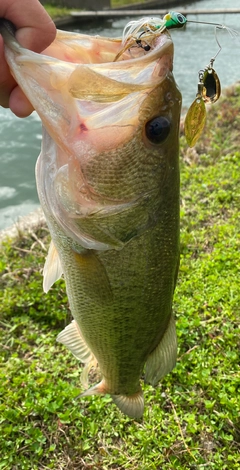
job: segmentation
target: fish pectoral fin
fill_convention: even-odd
[[[87,250],[82,253],[77,253],[76,251],[72,250],[74,257],[78,267],[78,271],[81,281],[81,285],[84,292],[87,297],[97,304],[103,306],[107,305],[111,303],[113,299],[111,287],[107,272],[106,271],[104,265],[93,250]]]
[[[43,270],[43,289],[45,293],[47,293],[53,284],[59,279],[60,279],[63,273],[58,253],[53,241],[51,241],[48,253]]]
[[[158,345],[150,355],[147,360],[146,364],[145,377],[145,382],[155,386],[159,381],[162,378],[173,369],[176,363],[177,353],[177,340],[175,322],[173,315],[172,314],[166,331],[163,337]]]
[[[142,390],[140,390],[140,391],[130,396],[124,395],[113,395],[111,396],[113,401],[123,413],[127,415],[131,418],[133,418],[138,419],[142,417],[144,409],[144,399]]]
[[[74,319],[63,331],[59,333],[57,337],[57,341],[65,345],[72,353],[75,357],[85,364],[93,363],[92,364],[97,362],[94,356],[89,347],[85,341],[77,324]]]

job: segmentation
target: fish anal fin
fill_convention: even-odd
[[[147,360],[146,364],[145,377],[145,382],[155,386],[159,381],[162,378],[174,368],[176,363],[177,355],[177,340],[175,322],[173,315],[172,314],[166,331],[163,337],[158,345],[150,355]]]
[[[122,395],[112,395],[112,399],[113,401],[118,407],[122,412],[131,418],[139,419],[142,417],[144,410],[144,399],[142,390],[140,390],[140,391],[130,396]]]
[[[77,324],[74,319],[63,331],[59,333],[57,337],[57,341],[65,345],[72,353],[75,357],[85,364],[93,363],[96,362],[95,356],[94,356],[89,347],[85,341]]]
[[[47,257],[45,263],[43,271],[43,289],[45,293],[47,293],[53,284],[59,279],[60,279],[63,273],[58,253],[53,241],[51,241]]]

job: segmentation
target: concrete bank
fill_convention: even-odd
[[[112,18],[116,18],[126,16],[162,16],[166,14],[170,9],[142,9],[134,10],[111,10],[89,11],[71,11],[71,17],[78,21],[84,21],[87,19],[95,19],[106,18],[104,19]],[[225,14],[229,13],[234,14],[240,13],[240,9],[216,9],[212,10],[206,9],[181,9],[181,13],[185,16],[192,15],[198,15],[203,14],[207,15],[212,14]]]
[[[21,216],[13,225],[1,231],[0,232],[0,246],[3,241],[10,239],[15,240],[22,234],[30,234],[34,232],[34,231],[41,226],[46,225],[46,220],[41,208],[39,207],[37,210],[25,216]]]
[[[62,28],[68,25],[72,25],[76,23],[86,22],[86,20],[91,21],[105,19],[115,19],[126,16],[134,17],[137,16],[156,16],[163,17],[169,10],[169,8],[165,9],[142,9],[125,9],[116,9],[93,11],[72,11],[71,14],[65,17],[57,18],[54,21],[58,28]],[[187,8],[189,9],[181,9],[181,13],[185,16],[192,15],[198,16],[196,15],[223,14],[240,14],[240,8],[236,9],[231,8],[227,9],[197,9],[199,10]]]

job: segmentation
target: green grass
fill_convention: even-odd
[[[54,6],[50,4],[46,3],[45,2],[44,7],[50,16],[54,19],[70,15],[70,12],[74,9],[65,8],[67,7]],[[115,8],[127,5],[139,3],[146,3],[146,0],[137,0],[139,1],[133,0],[111,0],[111,8]],[[78,9],[81,10],[81,8]]]
[[[148,3],[148,0],[111,0],[111,7],[115,8],[118,7],[126,5],[137,4],[144,3]]]
[[[210,110],[204,135],[194,149],[187,149],[185,138],[181,135],[181,221],[181,265],[174,303],[174,311],[176,315],[179,350],[177,367],[155,388],[144,386],[146,406],[143,420],[135,421],[123,416],[107,397],[76,398],[80,392],[80,368],[76,359],[55,341],[56,335],[71,320],[63,281],[58,282],[47,295],[43,295],[41,273],[49,237],[45,227],[41,227],[32,235],[20,234],[18,241],[4,243],[1,249],[0,266],[0,341],[1,345],[0,390],[0,470],[87,469],[176,470],[227,470],[240,468],[239,339],[239,318],[240,302],[239,283],[240,249],[240,221],[239,217],[240,197],[240,87],[237,87]]]
[[[55,19],[60,17],[69,16],[72,9],[69,9],[65,7],[55,6],[46,3],[45,5],[44,3],[44,7],[50,16],[51,18]]]

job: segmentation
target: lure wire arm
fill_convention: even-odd
[[[214,57],[210,60],[210,67],[212,68],[213,63],[215,60],[217,56],[218,56],[222,49],[222,46],[221,46],[217,36],[217,31],[220,29],[225,29],[225,26],[223,25],[219,25],[221,26],[216,26],[215,29],[215,39],[219,48],[217,52]]]

